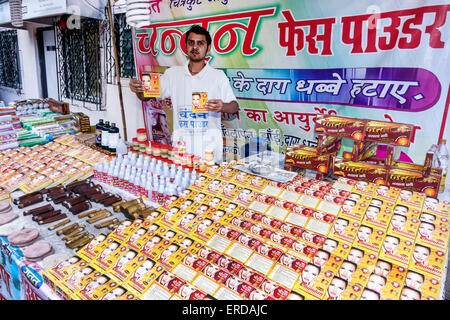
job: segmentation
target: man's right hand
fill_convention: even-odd
[[[132,78],[129,82],[129,86],[132,92],[136,94],[138,98],[142,101],[147,101],[151,99],[147,97],[144,97],[144,87],[142,81]]]
[[[140,80],[132,78],[129,82],[129,86],[132,92],[136,93],[137,94],[142,93],[144,92],[144,88],[142,83]]]

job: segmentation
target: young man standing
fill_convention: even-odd
[[[186,143],[187,152],[203,157],[204,148],[212,148],[214,152],[214,161],[218,163],[222,161],[223,146],[221,124],[221,112],[232,114],[238,112],[238,104],[227,77],[223,71],[211,67],[205,60],[206,55],[211,49],[211,37],[208,31],[200,26],[194,24],[186,34],[185,42],[188,61],[184,66],[174,66],[168,69],[161,77],[161,84],[162,98],[171,98],[173,107],[174,119],[174,130],[172,140],[174,144],[182,138]],[[192,92],[205,92],[209,95],[206,104],[208,113],[192,113]],[[129,85],[132,91],[137,95],[139,99],[145,101],[151,98],[143,98],[143,88],[141,80],[131,79]],[[205,145],[204,141],[209,142],[209,145]]]

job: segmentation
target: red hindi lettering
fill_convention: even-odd
[[[260,22],[262,17],[274,15],[276,7],[263,9],[247,11],[189,19],[168,22],[154,23],[149,26],[152,30],[152,36],[148,40],[149,34],[144,33],[135,35],[139,38],[138,45],[139,50],[144,54],[151,53],[156,56],[159,51],[155,48],[158,37],[158,31],[162,29],[167,29],[161,35],[159,45],[164,54],[172,54],[176,49],[176,45],[175,34],[179,37],[179,45],[182,51],[186,54],[185,41],[186,34],[178,30],[179,27],[188,26],[195,24],[199,24],[204,28],[208,30],[211,23],[224,23],[213,35],[213,45],[216,52],[223,54],[229,53],[237,47],[239,37],[236,29],[242,29],[244,33],[241,50],[242,54],[247,56],[255,54],[258,50],[255,44],[256,31]],[[229,36],[229,42],[225,48],[220,47],[221,40],[227,33]],[[247,25],[241,22],[231,22],[237,20],[242,20],[248,19]],[[167,39],[169,42],[169,47],[165,47]]]
[[[335,18],[329,18],[295,21],[290,10],[285,10],[281,12],[287,21],[288,22],[282,22],[278,24],[279,32],[279,45],[287,48],[286,56],[295,56],[297,51],[303,50],[306,40],[307,46],[307,50],[309,54],[319,54],[319,50],[316,42],[320,41],[323,43],[320,55],[332,55],[331,45],[332,27],[336,20]],[[319,25],[324,25],[324,30],[322,34],[318,34],[318,29]],[[308,27],[309,31],[305,38],[304,30],[300,27]]]
[[[372,15],[368,14],[344,17],[341,18],[342,26],[342,32],[341,39],[343,43],[352,46],[351,53],[364,53],[391,50],[398,46],[399,49],[412,49],[417,48],[420,44],[422,33],[421,29],[410,27],[414,25],[418,26],[423,24],[423,17],[425,13],[430,13],[434,14],[434,20],[432,24],[425,27],[425,33],[429,33],[429,46],[432,48],[443,48],[445,43],[442,39],[442,35],[439,29],[445,24],[448,10],[450,12],[450,5],[436,5],[381,13]],[[391,23],[383,28],[383,32],[389,34],[389,36],[377,36],[377,28],[373,26],[381,19],[390,19]],[[403,21],[403,25],[400,17],[408,17],[414,16]],[[363,39],[366,39],[366,46],[363,50]],[[366,31],[366,37],[363,36]]]

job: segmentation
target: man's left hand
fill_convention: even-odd
[[[222,112],[223,108],[223,101],[219,99],[211,99],[206,102],[206,106],[209,111],[218,112]]]

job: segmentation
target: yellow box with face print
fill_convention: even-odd
[[[445,251],[438,249],[418,243],[415,243],[414,246],[409,265],[409,269],[415,271],[427,273],[434,276],[441,277],[445,269],[445,265],[447,262]]]
[[[402,266],[407,267],[409,263],[413,250],[414,246],[414,242],[410,239],[391,234],[387,234],[384,240],[383,244],[379,253],[379,258]]]
[[[140,295],[146,291],[165,269],[163,266],[157,263],[153,260],[146,257],[141,257],[138,262],[138,266],[135,270],[125,282],[125,286],[131,291],[139,295]]]
[[[362,249],[371,251],[376,254],[378,253],[384,241],[386,234],[385,230],[381,228],[374,227],[369,225],[361,224],[356,234],[355,239],[353,242],[353,247],[361,248]]]

